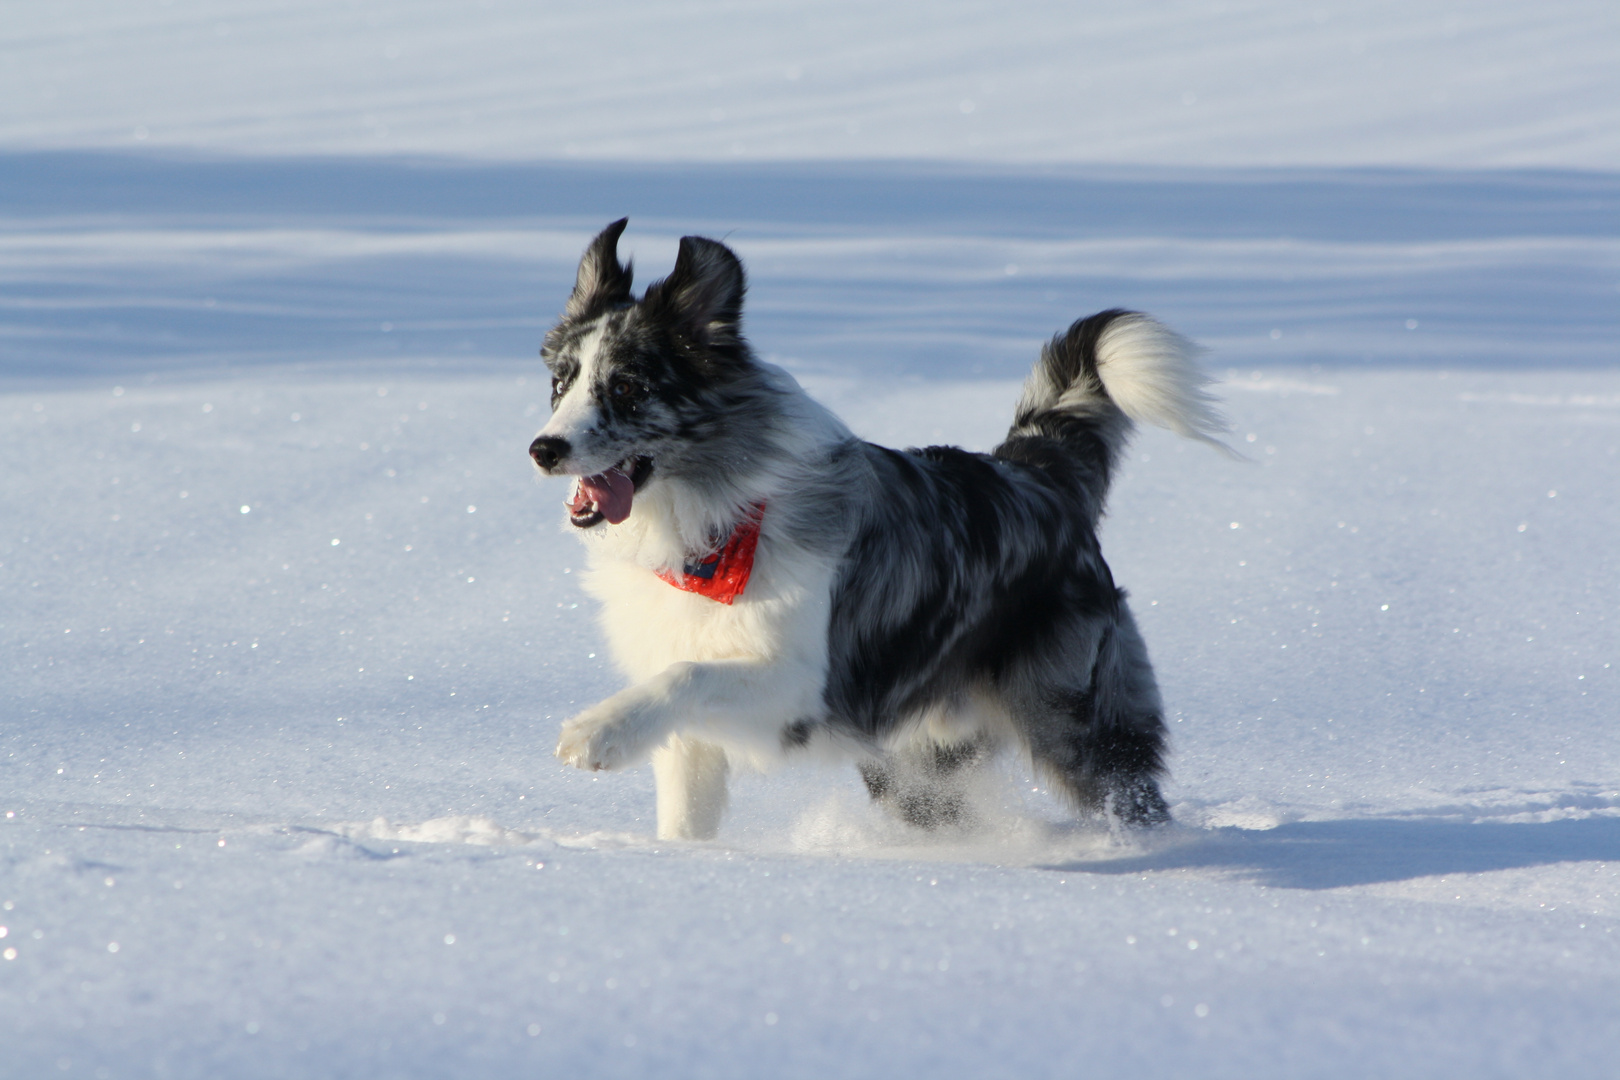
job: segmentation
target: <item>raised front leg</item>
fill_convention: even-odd
[[[614,770],[646,761],[672,734],[765,751],[780,748],[784,728],[820,711],[820,675],[796,664],[749,661],[678,662],[649,679],[629,687],[565,722],[555,755],[580,769]]]
[[[709,839],[715,836],[727,803],[728,760],[723,749],[711,743],[672,736],[668,743],[653,752],[652,761],[656,785],[657,811],[657,836],[661,839]]]

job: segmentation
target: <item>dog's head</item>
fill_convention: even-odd
[[[625,520],[635,495],[656,476],[675,477],[722,413],[726,386],[746,379],[754,362],[739,330],[745,279],[740,261],[723,243],[692,236],[682,238],[675,267],[668,277],[649,286],[639,301],[631,293],[632,268],[618,260],[615,247],[628,219],[611,223],[587,246],[561,320],[546,336],[540,353],[552,375],[552,416],[531,444],[530,455],[543,474],[578,477],[570,503],[570,521],[581,529]]]

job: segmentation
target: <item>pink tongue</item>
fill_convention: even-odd
[[[634,492],[634,484],[630,477],[617,468],[611,468],[603,473],[580,478],[573,498],[570,503],[570,510],[577,515],[593,504],[608,522],[615,525],[624,521],[630,514]]]

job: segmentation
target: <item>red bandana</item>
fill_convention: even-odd
[[[721,549],[700,560],[686,562],[681,575],[667,570],[658,572],[661,578],[675,587],[704,596],[717,602],[729,605],[744,591],[751,574],[765,506],[763,502],[755,504],[748,516],[734,530]]]

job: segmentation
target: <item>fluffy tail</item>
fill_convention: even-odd
[[[994,453],[999,457],[1072,473],[1072,479],[1085,493],[1093,519],[1100,515],[1114,467],[1127,444],[1136,421],[1148,422],[1239,456],[1216,436],[1230,429],[1205,387],[1211,380],[1194,365],[1195,345],[1145,314],[1113,308],[1077,321],[1046,344],[1024,387],[1007,440]]]
[[[1229,451],[1217,436],[1230,429],[1213,396],[1203,388],[1211,381],[1192,361],[1198,347],[1147,315],[1113,308],[1077,321],[1043,347],[1041,357],[1026,381],[1011,435],[1044,433],[1030,427],[1065,414],[1089,418],[1113,405],[1132,421],[1150,423]]]
[[[1114,308],[1080,320],[1046,344],[1025,385],[1002,457],[1027,457],[1014,448],[1030,439],[1056,439],[1068,450],[1104,470],[1103,487],[1137,420],[1150,423],[1233,453],[1217,436],[1230,428],[1205,387],[1211,380],[1194,364],[1195,345],[1147,315]]]

